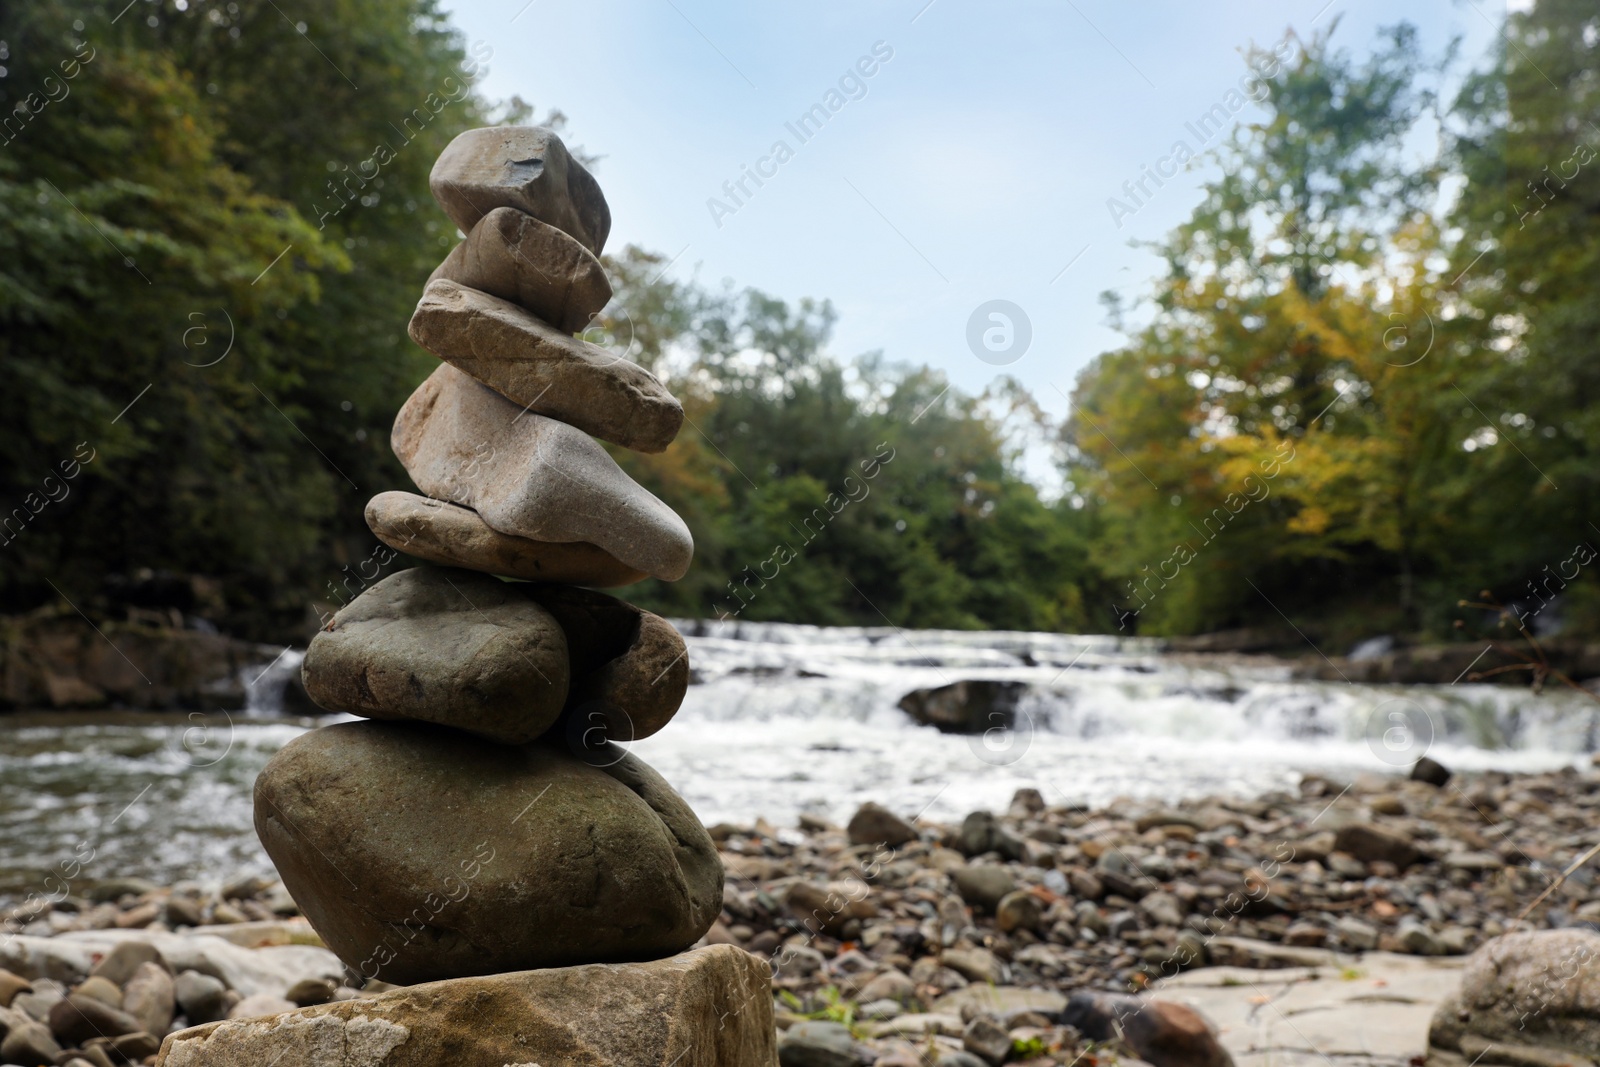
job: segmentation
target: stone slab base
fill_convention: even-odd
[[[208,1024],[168,1035],[162,1047],[157,1067],[381,1067],[749,1067],[777,1067],[769,967],[737,947],[718,944],[650,963],[585,965],[425,983],[366,998],[312,1007],[273,1016]]]

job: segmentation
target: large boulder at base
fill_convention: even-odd
[[[409,323],[410,335],[420,346],[498,392],[523,409],[557,419],[592,435],[640,452],[660,453],[674,440],[683,422],[683,408],[653,374],[610,350],[560,332],[511,302],[442,278],[429,283]]]
[[[897,705],[919,723],[936,727],[944,733],[980,734],[995,728],[1010,729],[1015,723],[1018,706],[1028,687],[1024,682],[986,680],[965,680],[938,687],[915,690],[903,696]]]
[[[583,330],[614,294],[599,259],[566,233],[514,208],[502,207],[489,212],[428,278],[430,283],[441,277],[514,303],[568,335]]]
[[[1172,1001],[1152,1000],[1120,994],[1097,992],[1081,992],[1073,995],[1058,1017],[1060,1023],[1074,1027],[1090,1041],[1105,1041],[1121,1037],[1139,1058],[1156,1067],[1234,1067],[1234,1061],[1204,1017],[1189,1006]]]
[[[558,543],[537,541],[497,532],[470,508],[409,493],[392,491],[379,494],[366,504],[365,519],[375,535],[391,548],[429,562],[533,581],[602,587],[629,585],[647,577],[643,571],[627,566],[597,546],[581,542]]]
[[[505,746],[426,724],[363,721],[323,727],[294,739],[268,762],[255,784],[255,828],[287,888],[324,941],[356,975],[402,984],[541,967],[651,959],[685,950],[710,928],[722,905],[722,868],[713,841],[683,800],[638,758],[609,751],[594,766],[551,744]]]
[[[777,1067],[776,1036],[767,964],[735,947],[720,944],[649,963],[578,966],[437,982],[260,1019],[216,1023],[174,1033],[163,1044],[157,1067],[332,1067],[500,1067],[541,1063],[550,1067]]]
[[[568,698],[568,644],[557,620],[513,585],[476,571],[420,566],[391,575],[368,589],[335,615],[329,627],[314,635],[301,668],[308,694],[321,707],[371,718],[430,721],[515,745],[532,741],[554,724]]]
[[[419,488],[429,496],[472,508],[490,527],[503,533],[542,542],[582,542],[595,545],[621,562],[664,580],[676,580],[685,574],[693,554],[693,540],[686,524],[674,511],[627,475],[596,440],[570,425],[524,410],[454,367],[444,363],[412,394],[397,416],[391,439],[393,450]]]
[[[469,130],[457,136],[438,157],[429,176],[430,190],[449,218],[467,235],[484,216],[498,207],[513,207],[569,234],[596,256],[602,252],[611,224],[609,208],[598,183],[582,164],[573,159],[558,135],[544,127],[488,127]]]
[[[1430,1059],[1444,1065],[1472,1061],[1486,1065],[1578,1064],[1600,1062],[1600,934],[1582,928],[1512,932],[1487,941],[1467,959],[1458,993],[1438,1007],[1429,1032]]]
[[[571,677],[567,716],[568,740],[588,749],[604,741],[626,742],[651,736],[671,721],[684,699],[690,676],[688,652],[683,639],[665,619],[606,594],[568,586],[528,584],[521,588],[558,621],[566,634],[570,651]]]

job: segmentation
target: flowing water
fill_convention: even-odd
[[[630,746],[677,787],[705,822],[769,820],[782,828],[806,810],[841,822],[865,799],[878,800],[905,814],[952,820],[978,807],[1003,808],[1017,787],[1038,787],[1050,803],[1102,803],[1121,796],[1181,798],[1215,792],[1248,794],[1293,787],[1301,773],[1403,773],[1424,750],[1454,768],[1536,769],[1586,760],[1600,733],[1600,704],[1578,694],[1468,685],[1387,687],[1298,680],[1273,660],[1175,657],[1150,640],[1070,635],[812,627],[782,624],[684,622],[695,681],[678,716],[664,732]],[[259,677],[246,708],[213,714],[45,714],[0,716],[0,900],[50,891],[52,873],[89,879],[136,875],[167,882],[271,869],[251,830],[250,786],[263,764],[288,740],[328,719],[293,719],[275,714],[277,694],[300,660],[291,652]],[[969,679],[1027,683],[1012,726],[973,736],[949,735],[914,723],[896,704],[907,692]]]

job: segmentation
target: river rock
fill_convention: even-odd
[[[139,1023],[140,1028],[153,1034],[164,1035],[172,1022],[176,1003],[173,977],[162,967],[154,962],[141,965],[127,983],[123,992],[121,1008]]]
[[[470,508],[405,492],[383,492],[368,502],[364,517],[375,535],[391,548],[433,563],[542,582],[604,587],[627,585],[646,578],[646,573],[623,564],[597,546],[581,542],[558,543],[537,541],[497,532]]]
[[[682,799],[649,767],[631,755],[594,767],[548,745],[505,747],[450,730],[414,723],[355,722],[321,728],[290,741],[262,770],[255,787],[256,830],[287,887],[326,943],[357,973],[397,984],[595,960],[654,958],[684,950],[710,928],[722,905],[722,868],[711,839]]]
[[[767,965],[733,946],[712,946],[654,962],[582,966],[443,981],[300,1010],[269,1019],[218,1023],[170,1034],[162,1048],[158,1067],[262,1067],[275,1061],[300,1067],[502,1067],[509,1065],[624,1065],[642,1067],[776,1067],[776,1035]]]
[[[874,802],[867,802],[858,809],[849,821],[847,829],[850,843],[855,845],[879,844],[894,848],[917,839],[918,835],[914,827],[888,809]]]
[[[1336,849],[1347,853],[1364,863],[1387,862],[1402,870],[1427,858],[1406,836],[1375,824],[1355,822],[1338,828],[1335,843]]]
[[[1022,840],[1007,830],[991,812],[979,810],[971,813],[964,819],[957,838],[956,845],[964,855],[971,857],[990,852],[998,852],[1002,858],[1021,861],[1024,857],[1025,851]]]
[[[429,176],[430,191],[448,216],[464,234],[470,233],[482,218],[497,207],[512,207],[567,233],[595,255],[601,254],[611,226],[610,211],[598,183],[581,163],[572,158],[559,136],[547,127],[500,127],[475,128],[458,135],[439,156]]]
[[[220,1020],[227,1012],[226,998],[227,988],[222,981],[210,975],[191,970],[184,970],[174,979],[174,993],[176,1002],[192,1025]]]
[[[304,1007],[331,1002],[336,996],[338,987],[328,979],[312,978],[301,981],[285,993],[285,999],[300,1007]]]
[[[1036,933],[1041,927],[1045,907],[1039,897],[1025,890],[1018,890],[1006,894],[995,906],[996,924],[1002,932],[1009,933],[1020,929]]]
[[[994,1067],[999,1067],[1008,1057],[1012,1050],[1011,1039],[1006,1029],[990,1016],[980,1014],[969,1022],[962,1035],[963,1049]]]
[[[1452,772],[1441,763],[1429,757],[1423,756],[1414,764],[1409,776],[1411,780],[1423,782],[1441,788],[1447,784],[1452,776]]]
[[[1007,870],[1002,866],[981,864],[960,868],[953,872],[952,879],[955,888],[963,901],[993,914],[1002,899],[1017,888],[1015,881]]]
[[[1062,1024],[1075,1027],[1084,1037],[1101,1042],[1121,1036],[1139,1057],[1156,1067],[1233,1067],[1233,1060],[1204,1018],[1192,1008],[1172,1001],[1150,1000],[1114,993],[1083,992],[1072,995],[1058,1019]]]
[[[486,524],[501,532],[542,542],[583,542],[596,545],[626,565],[665,580],[677,580],[686,572],[693,553],[693,540],[681,517],[625,474],[600,444],[576,428],[522,409],[448,364],[440,366],[406,402],[396,420],[391,438],[394,451],[420,489],[428,495],[474,509]]]
[[[31,991],[32,985],[29,981],[4,969],[0,969],[0,1007],[10,1007],[13,1000],[18,994]]]
[[[1429,1036],[1431,1049],[1490,1064],[1550,1064],[1574,1062],[1573,1055],[1600,1063],[1600,934],[1582,928],[1513,932],[1487,941],[1468,958],[1457,994],[1440,1005],[1433,1018]]]
[[[690,674],[687,647],[678,632],[664,619],[621,600],[594,591],[559,585],[524,585],[521,589],[555,618],[565,632],[570,652],[571,676],[566,729],[568,741],[590,750],[603,740],[626,742],[651,736],[667,724],[679,709],[688,687]]]
[[[858,1067],[862,1061],[852,1034],[847,1027],[836,1022],[817,1020],[795,1022],[784,1034],[778,1045],[778,1063],[783,1067]]]
[[[72,994],[50,1008],[48,1021],[52,1035],[66,1046],[81,1046],[94,1037],[113,1037],[141,1030],[139,1022],[132,1016],[93,997]]]
[[[109,1047],[115,1055],[113,1062],[118,1061],[129,1063],[143,1063],[148,1058],[158,1053],[161,1043],[160,1038],[146,1031],[138,1031],[133,1033],[116,1037],[109,1042]]]
[[[162,965],[162,958],[158,949],[149,940],[130,938],[116,944],[94,967],[90,975],[104,978],[116,985],[123,985],[130,980],[140,967],[147,963]]]
[[[866,886],[862,883],[833,883],[823,886],[804,881],[798,881],[790,886],[783,901],[789,913],[804,924],[813,933],[821,931],[836,936],[841,935],[852,921],[856,922],[877,915],[877,909],[867,897]]]
[[[73,991],[75,995],[89,997],[116,1008],[122,1008],[123,992],[117,985],[100,976],[90,976]]]
[[[559,332],[512,302],[442,279],[430,282],[410,321],[409,334],[420,346],[508,398],[520,408],[557,419],[597,437],[640,452],[661,452],[672,442],[683,422],[683,407],[649,371],[604,348]]]
[[[567,640],[555,618],[521,593],[517,587],[476,571],[420,566],[391,575],[370,588],[336,614],[328,628],[317,633],[306,652],[302,670],[307,692],[322,707],[375,719],[417,720],[453,727],[513,745],[535,740],[553,725],[567,699],[569,676]]]
[[[39,1022],[25,1021],[10,1028],[0,1043],[0,1057],[12,1064],[35,1064],[52,1063],[62,1048],[52,1035],[50,1028]]]
[[[942,959],[943,964],[971,982],[1000,985],[1006,981],[1005,967],[991,951],[981,948],[953,948],[944,952]]]
[[[1015,725],[1018,705],[1029,686],[1022,682],[986,680],[965,680],[934,688],[913,690],[900,699],[898,706],[917,722],[951,733],[981,734],[991,729],[1009,729]]]
[[[445,279],[514,303],[568,335],[583,330],[612,297],[612,287],[598,258],[566,233],[514,208],[501,206],[486,214],[431,275],[428,282]]]

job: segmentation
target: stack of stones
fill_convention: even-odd
[[[649,371],[574,337],[612,297],[598,258],[611,225],[597,182],[547,128],[503,127],[469,131],[451,142],[432,170],[431,191],[466,237],[433,273],[409,327],[412,338],[443,361],[405,404],[393,428],[392,447],[424,496],[388,491],[370,501],[365,517],[380,540],[427,563],[379,581],[338,613],[311,644],[303,664],[306,689],[319,706],[365,719],[315,730],[291,742],[263,769],[254,792],[256,829],[287,887],[329,947],[362,979],[408,983],[556,966],[655,959],[688,949],[709,929],[721,909],[723,872],[714,844],[687,805],[657,773],[617,745],[660,731],[677,711],[690,677],[685,644],[667,621],[591,588],[683,576],[694,547],[681,517],[626,475],[594,437],[641,452],[663,451],[684,417],[679,403]]]

